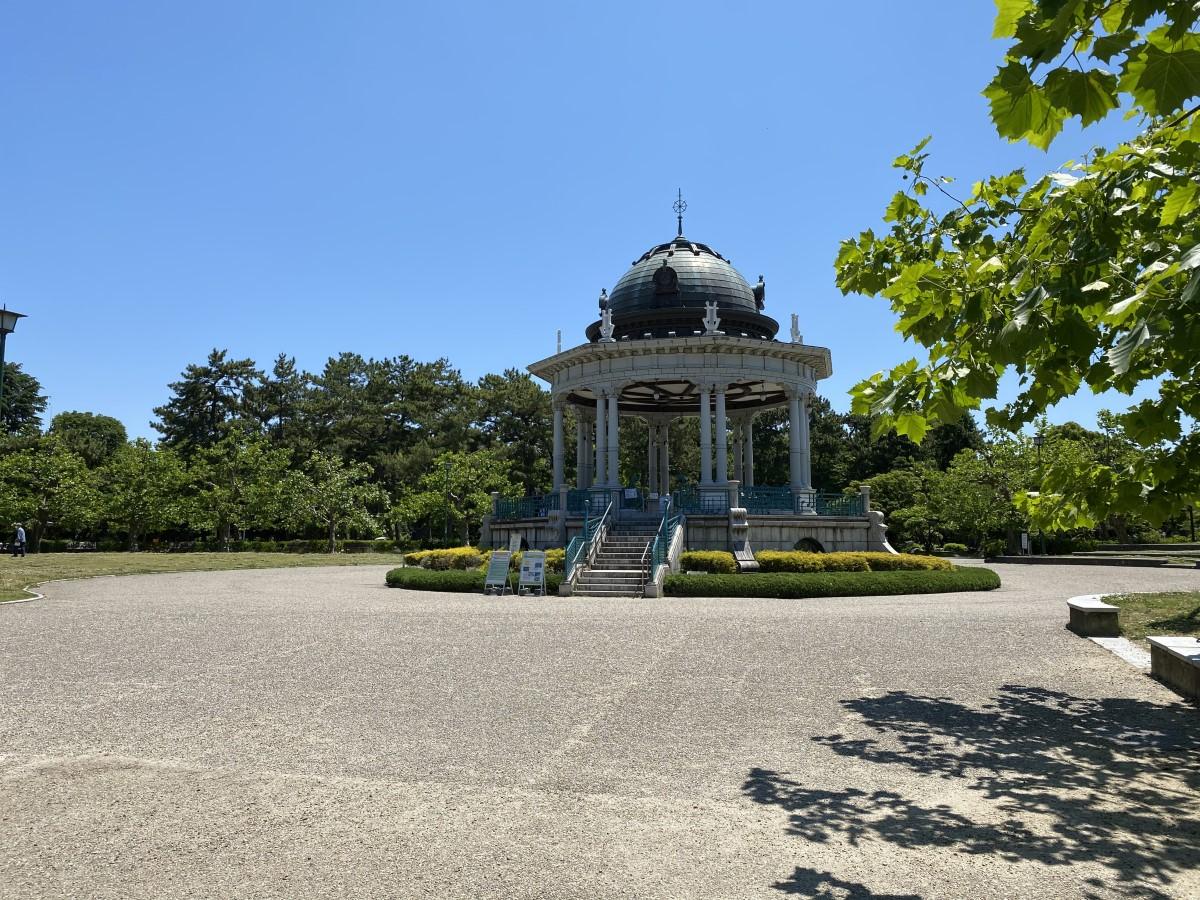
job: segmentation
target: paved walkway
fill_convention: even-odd
[[[584,897],[593,898],[886,897],[1200,897],[1200,712],[1107,652],[1064,631],[1066,596],[1100,590],[1200,587],[1200,574],[1186,571],[1005,566],[1001,591],[984,594],[809,601],[488,599],[383,589],[381,567],[144,576],[50,585],[44,601],[0,607],[0,897]]]

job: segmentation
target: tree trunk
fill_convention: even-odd
[[[335,518],[331,516],[328,523],[328,546],[327,551],[330,555],[336,553],[336,522]]]

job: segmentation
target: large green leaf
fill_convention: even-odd
[[[1034,0],[995,0],[997,11],[993,34],[993,38],[1006,38],[1015,36],[1018,21],[1028,13],[1034,4]]]
[[[1051,101],[1058,107],[1067,111],[1069,115],[1080,117],[1083,125],[1089,125],[1104,118],[1109,112],[1117,107],[1117,77],[1109,73],[1094,69],[1084,72],[1061,68],[1050,73],[1045,82],[1046,89]]]
[[[1151,336],[1149,328],[1145,322],[1138,322],[1131,331],[1123,335],[1106,353],[1110,365],[1115,373],[1119,375],[1127,372],[1131,364],[1134,351],[1148,341]]]
[[[1136,102],[1152,115],[1169,115],[1180,109],[1187,100],[1200,94],[1200,37],[1191,34],[1187,39],[1174,42],[1167,42],[1157,31],[1151,38],[1149,43],[1130,56],[1120,87],[1133,95]]]
[[[1181,217],[1195,210],[1200,202],[1200,185],[1194,181],[1190,181],[1171,190],[1165,198],[1160,220],[1160,224],[1164,226],[1172,225]]]
[[[1067,113],[1052,102],[1045,88],[1032,82],[1025,67],[1016,62],[1011,62],[998,71],[996,76],[983,92],[989,101],[991,117],[1000,135],[1014,141],[1024,139],[1045,150],[1061,130]]]

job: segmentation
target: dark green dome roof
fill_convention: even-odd
[[[700,330],[706,304],[715,301],[722,321],[721,330],[733,334],[772,339],[778,330],[778,323],[761,313],[764,288],[760,279],[759,296],[730,262],[706,244],[692,241],[681,235],[644,253],[619,280],[607,300],[618,339],[691,335]],[[599,334],[599,322],[587,328],[588,339],[596,340]]]
[[[716,301],[720,308],[738,307],[757,312],[753,289],[727,260],[709,246],[679,237],[672,241],[655,247],[643,254],[621,278],[610,295],[609,304],[615,318],[634,310],[687,307],[703,310],[707,302]],[[675,272],[678,286],[678,292],[665,292],[656,281],[656,275],[665,265]]]

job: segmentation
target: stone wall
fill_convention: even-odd
[[[826,552],[861,551],[890,551],[881,533],[869,519],[857,517],[775,516],[751,516],[747,517],[750,527],[750,542],[753,550],[793,550],[801,539],[807,538],[817,541]],[[704,549],[730,549],[728,516],[704,516],[692,515],[687,518],[687,548],[695,550]]]

